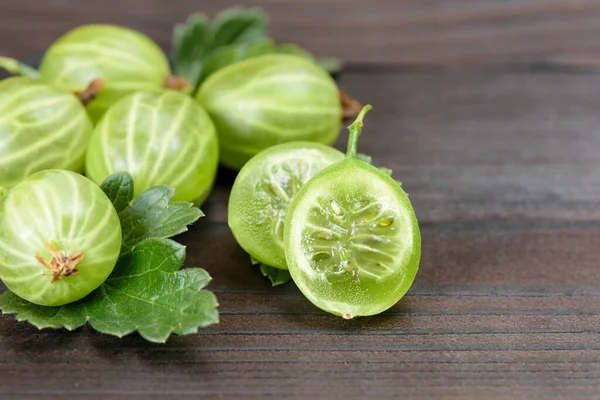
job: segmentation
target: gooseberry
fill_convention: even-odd
[[[116,264],[121,246],[121,225],[116,211],[105,193],[94,183],[85,177],[71,171],[50,169],[33,174],[7,191],[0,201],[0,278],[11,291],[26,300],[39,305],[58,306],[79,300],[101,285],[109,276]]]
[[[221,163],[230,168],[239,169],[253,156],[265,149],[277,144],[294,141],[309,141],[332,145],[339,135],[342,118],[342,108],[339,91],[333,79],[320,67],[310,60],[295,55],[281,54],[270,54],[255,57],[234,63],[215,72],[201,85],[196,95],[198,100],[205,108],[214,122],[219,136]]]
[[[133,176],[136,195],[153,186],[168,185],[175,189],[174,200],[202,203],[212,188],[218,164],[218,142],[214,126],[203,108],[189,96],[179,92],[165,89],[139,92],[122,99],[110,108],[95,128],[86,157],[86,175],[99,184],[112,174],[127,171]]]
[[[343,153],[336,149],[319,143],[305,142],[292,142],[274,146],[260,152],[244,165],[240,171],[231,190],[228,208],[228,223],[234,236],[241,247],[255,259],[274,268],[287,269],[283,241],[284,223],[289,205],[300,188],[319,171],[331,164],[344,158]]]
[[[294,281],[303,294],[319,308],[347,319],[359,316],[374,315],[390,308],[407,292],[417,273],[420,257],[420,234],[417,220],[409,199],[399,183],[383,171],[357,159],[357,143],[365,113],[369,110],[367,105],[350,128],[350,136],[346,158],[325,168],[302,187],[290,205],[285,223],[284,241],[287,265]]]
[[[93,120],[97,121],[110,106],[123,97],[136,91],[154,89],[163,86],[170,73],[169,63],[163,51],[146,35],[128,28],[110,25],[95,24],[80,26],[64,34],[49,47],[43,58],[40,68],[41,78],[61,89],[71,91],[84,91],[92,80],[99,78],[103,83],[102,90],[88,106],[88,111]]]
[[[0,81],[0,151],[0,187],[9,188],[34,173],[46,169],[66,169],[78,172],[83,171],[86,148],[93,131],[93,127],[80,101],[73,95],[56,89],[38,80],[24,77],[14,77]]]

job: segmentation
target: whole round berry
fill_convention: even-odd
[[[80,101],[73,95],[54,88],[38,80],[22,77],[14,77],[0,81],[0,156],[0,187],[8,188],[18,183],[33,173],[49,168],[64,169],[79,172],[83,171],[86,148],[93,131],[93,126]]]
[[[41,78],[61,89],[71,91],[84,91],[92,81],[99,78],[103,83],[102,89],[95,99],[88,105],[88,110],[93,120],[98,120],[109,107],[123,97],[136,91],[161,87],[170,73],[168,61],[162,50],[150,38],[139,32],[125,27],[98,24],[81,26],[64,34],[51,45],[43,58],[40,68]]]
[[[116,211],[105,193],[93,182],[81,175],[66,170],[45,170],[32,175],[6,192],[0,200],[0,278],[10,290],[19,296],[33,303],[46,306],[58,306],[79,300],[101,285],[108,277],[114,268],[119,255],[122,240],[120,222]]]

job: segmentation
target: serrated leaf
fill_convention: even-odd
[[[187,227],[204,215],[198,208],[187,202],[180,202],[170,203],[174,195],[174,190],[167,186],[158,186],[146,190],[133,200],[129,206],[119,213],[123,232],[123,243],[120,255],[126,255],[138,244],[150,238],[168,238],[187,231]]]
[[[273,286],[284,284],[292,280],[291,276],[289,271],[276,268],[260,263],[259,267],[261,272],[263,276],[268,278],[271,282]]]
[[[155,342],[164,342],[172,332],[180,334],[187,334],[196,332],[198,328],[206,326],[218,321],[217,302],[212,292],[201,290],[210,282],[210,277],[205,270],[197,268],[178,271],[185,259],[185,247],[171,240],[152,238],[135,247],[130,254],[121,258],[113,274],[99,290],[95,291],[88,310],[91,315],[101,315],[101,318],[90,318],[89,322],[97,330],[119,336],[125,335],[137,330],[147,340]]]
[[[50,307],[37,305],[29,302],[19,297],[9,290],[6,290],[0,297],[0,308],[3,314],[16,314],[17,321],[26,321],[40,329],[49,328],[65,328],[69,330],[73,330],[85,324],[87,320],[84,303],[88,300],[86,299],[60,307]]]
[[[193,87],[201,73],[203,63],[201,62],[211,50],[211,44],[213,40],[212,31],[207,17],[203,14],[193,14],[188,17],[185,23],[175,25],[173,35],[173,55],[176,74],[183,77],[185,77]]]
[[[218,322],[217,301],[212,293],[203,289],[209,282],[211,278],[205,270],[197,268],[178,271],[185,258],[185,247],[171,240],[152,238],[135,247],[131,253],[120,258],[114,272],[103,285],[85,298],[77,302],[58,307],[45,307],[32,304],[7,291],[0,296],[0,307],[4,313],[16,314],[19,321],[27,321],[41,329],[63,327],[72,330],[88,322],[97,331],[121,337],[136,331],[147,340],[154,342],[165,342],[171,333],[184,334],[196,333],[197,329]]]
[[[110,176],[101,184],[101,188],[110,200],[118,213],[124,210],[129,205],[133,198],[134,194],[134,184],[133,179],[128,172],[122,172]]]
[[[223,11],[216,16],[212,25],[213,35],[214,33],[213,48],[216,48],[230,44],[251,43],[266,38],[266,31],[268,20],[267,16],[260,8],[250,8],[234,7]]]
[[[358,159],[369,164],[372,164],[372,157],[366,154],[362,153],[358,153],[357,156]]]
[[[176,74],[187,78],[193,88],[197,88],[207,58],[220,47],[232,44],[251,43],[263,40],[267,37],[266,31],[267,17],[260,9],[235,7],[224,11],[217,15],[211,24],[205,14],[193,14],[182,24],[177,24],[174,29],[173,39],[174,59]]]
[[[4,69],[11,74],[16,75],[20,75],[35,78],[39,78],[39,72],[35,69],[27,65],[22,63],[15,59],[6,57],[0,57],[0,68]]]
[[[369,164],[374,165],[373,162],[372,157],[366,154],[362,153],[358,153],[357,156],[358,159]],[[392,169],[384,167],[378,167],[381,171],[390,176],[392,175],[393,171]]]
[[[252,265],[258,265],[262,275],[270,280],[273,286],[284,284],[292,280],[291,276],[289,271],[280,269],[273,267],[267,265],[262,263],[250,255],[250,258]]]

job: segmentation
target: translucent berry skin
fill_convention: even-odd
[[[219,137],[221,163],[230,168],[238,170],[252,157],[270,146],[293,141],[309,141],[332,145],[338,137],[341,128],[342,112],[339,91],[335,82],[325,71],[313,62],[303,57],[284,54],[271,54],[251,58],[228,66],[211,75],[199,88],[196,97],[205,108],[215,123]]]
[[[168,61],[162,50],[147,36],[134,30],[118,26],[97,24],[78,27],[64,34],[49,47],[41,63],[40,72],[42,79],[65,91],[83,91],[96,77],[103,80],[102,92],[86,107],[93,120],[97,121],[111,105],[126,95],[137,91],[161,87],[170,73]]]
[[[319,308],[347,319],[381,313],[396,304],[406,293],[415,279],[420,261],[421,243],[418,221],[406,194],[395,180],[378,168],[353,158],[348,158],[326,168],[313,177],[299,192],[289,207],[284,236],[288,268],[295,283],[305,296]]]
[[[167,184],[175,189],[175,200],[192,202],[199,205],[206,199],[213,185],[218,165],[218,143],[214,125],[202,107],[190,97],[182,93],[164,89],[159,89],[152,91],[138,92],[123,99],[108,110],[95,129],[86,158],[86,175],[99,184],[114,173],[128,171],[133,177],[136,196],[150,187]]]
[[[57,306],[73,302],[83,298],[103,283],[113,270],[119,255],[122,240],[120,223],[117,213],[109,199],[97,185],[82,175],[63,170],[45,170],[29,177],[6,192],[0,200],[0,278],[10,290],[22,298],[38,305]],[[82,260],[76,265],[78,273],[52,281],[52,272],[35,257],[49,261],[53,258],[48,245],[70,257],[82,252]]]
[[[85,152],[93,131],[93,126],[80,101],[73,95],[54,88],[38,80],[22,77],[14,77],[0,81],[0,156],[0,187],[10,188],[35,172],[51,168],[71,170],[77,172],[83,172]]]
[[[390,308],[404,296],[414,281],[419,267],[421,252],[421,240],[418,222],[410,200],[399,183],[386,172],[359,159],[357,151],[358,139],[362,131],[364,117],[372,107],[368,105],[361,110],[354,123],[349,126],[349,138],[346,158],[329,166],[318,173],[302,187],[290,204],[285,222],[284,242],[287,265],[292,278],[302,293],[316,306],[326,311],[347,319],[378,314]]]

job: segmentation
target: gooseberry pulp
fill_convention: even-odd
[[[39,305],[58,306],[79,300],[101,285],[109,276],[117,262],[121,245],[121,226],[117,213],[109,199],[97,185],[83,176],[67,170],[45,170],[32,175],[6,192],[0,200],[0,278],[11,291],[26,300]]]
[[[330,75],[312,61],[300,56],[281,54],[269,54],[255,57],[232,64],[212,74],[199,88],[196,97],[208,112],[215,124],[219,138],[221,163],[230,168],[238,170],[253,156],[265,149],[274,145],[293,141],[309,141],[332,145],[339,135],[342,118],[342,108],[338,88]]]
[[[138,91],[161,87],[170,73],[168,61],[161,49],[151,39],[139,32],[125,27],[98,24],[80,26],[66,33],[55,41],[48,49],[43,58],[39,71],[42,79],[65,91],[84,91],[92,81],[99,78],[103,83],[102,90],[88,106],[88,111],[93,120],[97,121],[109,106],[128,94]]]
[[[182,93],[165,89],[158,89],[153,91],[139,92],[124,98],[108,110],[95,129],[90,142],[90,149],[86,156],[86,175],[100,185],[111,174],[128,171],[133,177],[136,196],[150,187],[167,184],[175,189],[174,200],[192,202],[199,204],[203,202],[212,188],[218,165],[218,142],[214,126],[205,111],[194,99]]]
[[[289,205],[302,186],[318,172],[331,164],[344,158],[344,154],[338,150],[320,143],[304,142],[292,142],[274,146],[261,152],[248,161],[240,171],[231,190],[228,207],[228,223],[234,236],[241,247],[255,259],[274,268],[287,269],[283,241],[284,223]]]
[[[46,169],[55,168],[83,172],[86,148],[93,131],[93,127],[82,104],[74,95],[60,91],[38,80],[22,77],[14,77],[0,81],[0,156],[0,187],[9,188],[34,173]]]
[[[420,235],[417,219],[407,195],[396,181],[383,171],[357,159],[357,140],[362,128],[362,119],[371,106],[367,106],[361,112],[357,119],[350,127],[350,136],[346,158],[322,170],[303,186],[290,205],[285,224],[284,238],[287,264],[293,280],[305,296],[318,307],[333,314],[349,319],[358,316],[374,315],[386,310],[399,301],[411,285],[416,275],[420,258]]]

